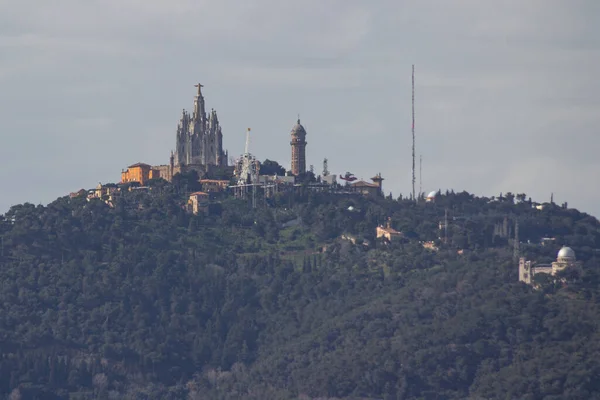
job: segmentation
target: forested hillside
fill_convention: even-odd
[[[176,186],[166,185],[146,193],[129,192],[111,208],[99,200],[61,198],[46,206],[18,205],[0,217],[0,395],[12,399],[268,399],[600,399],[600,281],[595,249],[600,248],[600,224],[592,216],[551,204],[538,211],[523,196],[508,195],[494,201],[464,193],[442,193],[431,203],[302,192],[279,196],[267,206],[251,209],[244,201],[225,199],[211,207],[211,216],[195,216],[186,212]],[[539,262],[550,262],[564,243],[574,248],[583,266],[566,270],[554,279],[545,279],[538,291],[519,282],[513,254],[514,225],[518,221],[521,254]],[[375,238],[375,228],[391,217],[391,226],[405,234],[405,239],[389,245]],[[423,248],[422,241],[434,241],[440,251]],[[443,222],[448,215],[447,243]],[[556,238],[542,246],[542,237]]]

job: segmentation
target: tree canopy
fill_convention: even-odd
[[[123,192],[112,208],[99,199],[61,198],[46,206],[24,204],[12,207],[0,220],[0,393],[13,399],[315,399],[319,398],[376,399],[599,399],[600,315],[596,249],[600,248],[600,223],[588,214],[550,204],[538,211],[525,196],[506,194],[497,199],[480,198],[468,193],[441,192],[432,203],[311,192],[303,187],[292,193],[278,193],[269,203],[254,209],[245,201],[228,198],[213,207],[210,216],[191,216],[182,206],[194,176],[180,176],[173,185],[161,184],[148,191]],[[538,290],[518,282],[513,246],[518,221],[521,254],[539,262],[551,261],[562,244],[572,246],[583,266],[540,278]],[[394,229],[407,233],[405,240],[387,243],[375,238],[375,228],[389,220]],[[424,248],[423,241],[433,241],[440,251]],[[555,238],[550,244],[540,244],[543,237]]]

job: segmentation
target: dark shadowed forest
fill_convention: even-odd
[[[63,197],[46,206],[17,205],[0,218],[0,397],[12,399],[447,399],[600,399],[600,281],[596,251],[600,246],[600,224],[594,217],[550,203],[542,210],[535,209],[525,195],[508,194],[492,200],[465,193],[441,192],[433,203],[312,193],[299,188],[295,194],[281,194],[254,210],[244,201],[225,198],[211,204],[209,216],[187,214],[177,184],[159,184],[149,192],[127,191],[112,208],[100,200]],[[540,278],[538,290],[519,282],[514,255],[514,224],[519,223],[520,254],[538,262],[551,262],[562,244],[572,246],[583,266]],[[375,237],[375,228],[388,220],[404,237],[389,244]],[[439,250],[423,248],[423,241],[433,241]],[[447,212],[449,230],[441,229]],[[543,237],[556,238],[542,246]]]

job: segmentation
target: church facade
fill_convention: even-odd
[[[222,139],[223,137],[216,111],[212,109],[208,115],[205,113],[205,102],[201,91],[202,85],[197,83],[197,93],[194,99],[194,105],[192,114],[189,114],[184,108],[177,127],[175,152],[172,156],[172,164],[178,167],[195,165],[227,167],[227,161],[228,155],[223,149]]]

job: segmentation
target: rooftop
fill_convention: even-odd
[[[354,187],[369,187],[378,188],[379,186],[375,184],[361,180],[350,184]]]
[[[128,166],[128,168],[133,168],[137,167],[146,168],[152,168],[151,165],[150,165],[143,163],[138,162],[138,163]]]

